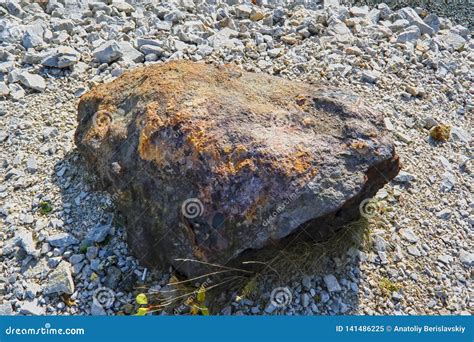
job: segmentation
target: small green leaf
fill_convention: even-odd
[[[146,295],[143,293],[141,293],[136,296],[136,303],[140,305],[144,305],[148,304],[148,300]]]
[[[39,203],[40,213],[42,215],[47,215],[53,211],[53,208],[50,202],[46,201],[43,201]]]
[[[139,316],[143,316],[147,314],[148,312],[148,308],[138,308],[137,313],[134,315]]]
[[[200,308],[202,315],[208,316],[209,314],[209,309],[205,306],[203,306]]]
[[[197,296],[197,298],[198,302],[203,303],[204,303],[206,296],[206,288],[203,286],[201,286],[198,291]]]

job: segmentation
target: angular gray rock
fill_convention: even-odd
[[[115,41],[108,41],[95,49],[92,53],[94,60],[100,63],[110,63],[118,59],[123,55],[120,45]]]
[[[458,141],[466,144],[470,143],[471,139],[472,139],[471,134],[462,128],[463,127],[454,126],[453,128],[452,126],[451,134],[452,138],[454,141]]]
[[[85,239],[93,243],[99,243],[103,242],[111,230],[111,226],[109,225],[98,225],[91,229],[88,233]]]
[[[245,19],[249,18],[252,11],[252,7],[246,4],[244,4],[235,7],[236,16],[239,18]]]
[[[440,191],[444,192],[448,192],[452,190],[456,183],[456,179],[454,175],[455,174],[450,173],[452,172],[446,171],[442,176],[440,187]]]
[[[406,18],[411,25],[414,25],[418,27],[422,35],[423,34],[427,34],[432,35],[436,32],[435,31],[421,19],[414,9],[409,7],[405,7],[400,10],[399,13]]]
[[[459,254],[459,258],[462,263],[468,266],[473,266],[474,264],[474,253],[463,250],[461,250]]]
[[[34,257],[38,257],[40,252],[36,249],[35,244],[32,233],[31,232],[24,229],[22,229],[17,232],[16,237],[18,241],[18,242],[28,255],[30,255]]]
[[[122,54],[122,59],[126,61],[131,61],[136,63],[140,63],[144,61],[144,54],[134,48],[130,43],[126,42],[121,42],[119,43],[123,56]]]
[[[453,32],[449,32],[447,33],[435,38],[437,41],[441,42],[441,44],[451,51],[461,51],[466,43],[466,40],[460,35]]]
[[[400,232],[401,236],[406,240],[412,243],[416,243],[419,239],[418,236],[416,236],[412,229],[408,228],[403,228],[405,229],[401,229]]]
[[[45,309],[39,305],[38,300],[39,299],[35,299],[31,300],[28,300],[20,303],[19,313],[22,315],[32,315],[37,316],[46,314],[45,313]]]
[[[41,36],[38,35],[31,31],[27,31],[24,35],[22,40],[22,44],[25,49],[35,48],[41,46],[45,43],[44,42]]]
[[[0,304],[0,316],[6,316],[13,315],[13,311],[11,303],[7,302]]]
[[[75,49],[66,46],[62,46],[50,52],[48,52],[48,56],[44,58],[41,62],[41,64],[48,67],[57,68],[65,68],[70,67],[77,63],[80,58],[80,54]]]
[[[405,171],[400,171],[398,175],[396,176],[394,180],[401,183],[408,183],[414,180],[415,180],[415,175],[412,174]]]
[[[358,17],[366,17],[369,13],[369,7],[365,5],[365,6],[358,7],[356,6],[350,8],[350,12],[353,16]]]
[[[338,292],[342,290],[337,279],[334,275],[330,274],[329,275],[325,275],[323,278],[325,284],[329,292]]]
[[[74,282],[72,276],[71,269],[71,265],[67,262],[63,260],[59,264],[48,276],[48,281],[46,285],[43,289],[43,294],[47,295],[56,294],[58,295],[63,294],[73,294],[75,289]]]
[[[56,247],[63,248],[67,247],[71,245],[78,244],[79,242],[75,237],[67,233],[61,233],[53,235],[47,238],[47,241],[51,246]]]
[[[8,87],[4,82],[0,82],[0,96],[6,96],[10,93],[10,89]]]
[[[94,299],[92,302],[90,310],[90,314],[93,316],[103,316],[107,314],[105,310],[100,303],[99,303]]]
[[[350,42],[353,38],[353,36],[349,28],[341,21],[333,18],[329,24],[327,31],[327,35],[334,36],[336,40],[342,43],[346,43]]]
[[[233,38],[238,35],[238,32],[230,28],[226,27],[217,32],[213,35],[208,38],[209,43],[216,49],[218,49],[222,47],[232,47],[239,43],[238,39]]]
[[[434,33],[437,33],[440,29],[440,27],[441,23],[439,18],[436,14],[432,13],[428,15],[423,19],[424,23],[431,27],[433,29]]]
[[[36,172],[38,168],[38,164],[36,160],[33,156],[31,156],[27,159],[26,163],[26,167],[28,172],[30,173],[34,173]]]
[[[24,71],[19,74],[19,81],[25,86],[40,92],[44,91],[46,88],[46,83],[42,76],[36,74],[32,74],[27,71]]]
[[[388,25],[388,27],[391,31],[396,32],[397,32],[411,25],[410,24],[407,19],[399,19]]]
[[[417,257],[421,256],[421,254],[418,248],[414,245],[411,245],[407,247],[407,250],[409,254],[415,257]]]
[[[377,83],[378,79],[379,79],[381,74],[379,71],[373,70],[366,70],[368,71],[364,71],[361,76],[361,81],[369,83],[373,83],[373,84]]]
[[[397,40],[398,43],[415,42],[420,38],[421,34],[420,29],[416,26],[410,26],[405,30],[398,35]]]

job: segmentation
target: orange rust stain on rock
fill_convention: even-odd
[[[232,121],[234,116],[240,118],[247,116],[248,123],[265,124],[265,118],[272,114],[279,116],[302,111],[302,106],[306,107],[308,95],[312,90],[309,86],[280,79],[276,83],[257,74],[245,73],[233,66],[211,67],[204,64],[181,61],[176,61],[144,68],[140,68],[124,74],[111,83],[100,85],[84,96],[84,101],[97,100],[99,110],[106,109],[112,104],[123,103],[127,95],[136,97],[139,102],[147,104],[145,114],[137,116],[137,125],[141,126],[139,137],[138,151],[142,159],[156,162],[162,166],[183,158],[192,164],[202,162],[202,156],[214,172],[223,175],[234,175],[247,170],[256,170],[259,164],[257,157],[245,156],[250,146],[245,145],[234,146],[223,141],[232,133],[221,128],[222,121]],[[309,153],[298,148],[288,146],[286,151],[279,151],[278,160],[267,151],[270,160],[275,171],[287,175],[301,174],[309,170],[311,166]],[[160,137],[159,133],[164,130],[172,131],[177,125],[179,129],[179,138],[185,142],[179,146],[168,139]],[[288,126],[287,130],[295,130],[293,126]],[[234,122],[234,130],[240,126]],[[95,132],[103,139],[103,133]]]
[[[230,161],[223,165],[225,166],[221,168],[218,170],[222,173],[234,175],[240,172],[241,171],[246,169],[254,171],[256,170],[256,167],[254,161],[250,159],[245,159],[241,161],[235,162]]]

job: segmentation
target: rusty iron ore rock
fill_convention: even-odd
[[[177,61],[133,70],[107,84],[100,85],[82,97],[78,109],[78,127],[74,138],[79,150],[112,194],[118,207],[127,220],[127,236],[134,253],[145,265],[153,267],[171,265],[187,276],[197,275],[207,270],[203,263],[181,259],[189,259],[216,264],[226,264],[256,254],[256,250],[282,245],[300,233],[319,240],[345,223],[359,217],[359,203],[372,196],[399,172],[399,162],[392,143],[384,130],[381,116],[364,106],[355,95],[339,89],[318,87],[262,74],[244,72],[233,66],[218,67],[184,61]]]

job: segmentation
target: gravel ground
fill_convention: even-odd
[[[225,298],[230,303],[221,310],[221,314],[471,314],[473,310],[472,271],[473,262],[472,135],[474,42],[468,29],[451,20],[418,11],[424,21],[413,10],[393,11],[387,6],[345,8],[330,0],[326,4],[284,5],[284,1],[257,1],[255,6],[234,1],[199,1],[127,2],[48,1],[35,3],[0,0],[0,180],[0,314],[129,314],[136,309],[134,297],[140,291],[159,292],[168,282],[173,270],[153,273],[141,267],[126,248],[124,228],[109,196],[95,187],[94,177],[83,168],[72,139],[76,125],[76,108],[79,97],[94,85],[112,80],[126,70],[140,65],[182,58],[219,64],[233,62],[247,70],[279,75],[286,78],[349,88],[384,115],[388,134],[392,135],[403,164],[403,172],[377,194],[376,215],[369,214],[369,244],[351,247],[341,255],[324,257],[319,272],[305,274],[295,265],[291,280],[271,277],[258,283],[256,299],[237,297],[238,291]],[[448,126],[451,130],[449,139],[443,143],[430,138],[430,128]]]
[[[465,26],[471,30],[473,29],[474,11],[474,2],[471,0],[388,0],[384,2],[394,9],[399,9],[408,6],[415,8],[418,7],[423,9],[430,13],[435,13],[439,16],[448,18],[454,22]],[[359,6],[368,5],[373,7],[385,1],[379,0],[350,0],[342,2],[349,6]]]

